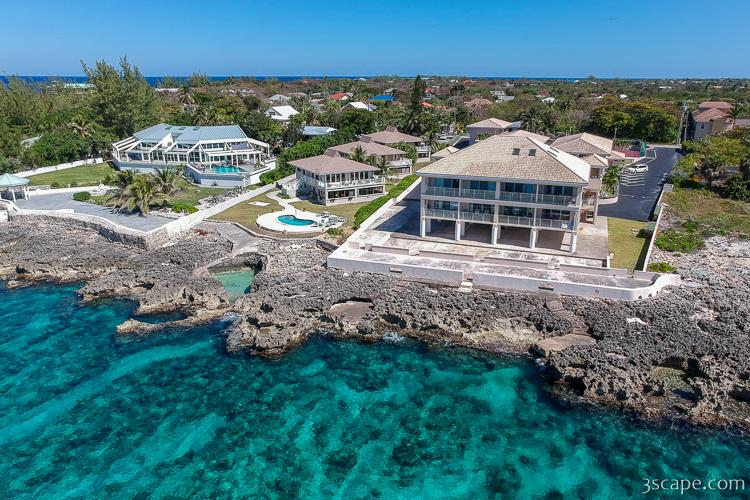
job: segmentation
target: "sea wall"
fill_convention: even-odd
[[[97,158],[82,160],[50,166],[42,167],[30,170],[14,173],[13,175],[20,177],[27,177],[40,174],[63,170],[85,165],[92,165],[104,162],[103,158],[99,157]]]

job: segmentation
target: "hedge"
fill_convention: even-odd
[[[179,203],[173,203],[171,206],[172,211],[176,213],[182,213],[191,214],[197,212],[198,208],[190,204],[186,203],[182,203],[178,202]]]
[[[676,270],[676,268],[667,262],[653,262],[648,265],[648,271],[654,272],[665,273],[674,273]]]
[[[81,202],[89,201],[92,197],[91,193],[89,192],[83,191],[85,192],[77,192],[72,196],[73,200]]]
[[[389,193],[376,199],[365,205],[359,208],[355,214],[354,221],[354,227],[357,228],[367,219],[371,216],[389,200],[398,196],[402,193],[417,180],[417,175],[411,174],[400,181],[395,187],[391,189]]]

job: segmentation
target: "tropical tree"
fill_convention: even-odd
[[[82,62],[83,69],[89,81],[94,87],[91,97],[91,105],[93,113],[98,123],[119,137],[124,137],[130,135],[137,130],[158,123],[161,113],[160,98],[156,92],[148,83],[137,68],[129,64],[126,58],[121,58],[119,70],[103,61],[98,61],[93,69]]]
[[[195,100],[191,92],[189,87],[185,85],[181,87],[178,91],[178,101],[185,107],[191,107],[195,104]]]
[[[619,185],[621,174],[621,170],[619,166],[614,165],[607,168],[602,178],[602,186],[607,193],[614,195],[616,192]]]
[[[387,177],[391,172],[391,166],[387,159],[383,156],[376,162],[375,167],[379,168],[382,176]]]
[[[156,176],[149,174],[135,174],[130,183],[119,194],[116,209],[120,211],[133,212],[138,212],[144,215],[149,213],[151,205],[166,199],[166,196],[159,191],[159,187],[156,181]]]
[[[177,168],[168,167],[161,169],[157,169],[153,175],[155,184],[158,192],[165,196],[170,196],[181,190],[180,184],[181,176]]]
[[[367,156],[362,146],[356,146],[352,151],[350,158],[353,162],[354,161],[361,163],[366,163],[367,159]]]
[[[118,171],[112,180],[105,181],[115,188],[107,194],[106,201],[108,202],[112,201],[114,210],[118,212],[123,205],[126,197],[125,192],[133,182],[136,174],[131,170],[125,170],[121,171]]]

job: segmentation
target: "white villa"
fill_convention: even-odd
[[[373,111],[374,107],[365,103],[360,101],[352,101],[343,106],[340,111],[343,112],[349,110],[356,110]]]
[[[385,130],[361,136],[366,140],[371,140],[379,144],[388,145],[392,145],[401,143],[412,144],[416,149],[419,160],[429,160],[431,151],[429,146],[425,145],[424,141],[419,137],[409,135],[401,132],[394,126],[388,126]]]
[[[270,118],[274,120],[279,121],[283,123],[288,123],[291,119],[291,118],[296,115],[300,113],[291,106],[287,105],[283,105],[279,106],[275,106],[271,107],[266,111],[266,115]]]
[[[487,244],[505,243],[517,245],[519,241],[528,241],[528,248],[534,249],[540,239],[573,253],[576,249],[580,224],[587,219],[582,214],[584,203],[583,193],[590,185],[590,165],[584,160],[529,137],[519,136],[497,135],[492,136],[421,169],[417,173],[421,178],[420,236],[427,237],[432,232],[444,232],[448,229],[456,241],[460,241],[468,230],[485,235]]]
[[[407,157],[405,152],[387,145],[377,143],[364,136],[361,140],[328,148],[347,158],[351,158],[357,148],[361,148],[366,157],[374,156],[379,160],[385,159],[388,164],[388,176],[402,178],[412,173],[412,160]]]
[[[113,144],[112,153],[115,166],[121,170],[133,170],[141,172],[151,172],[168,167],[184,166],[185,174],[190,176],[197,184],[227,187],[240,186],[255,182],[260,173],[272,169],[270,145],[247,137],[238,125],[210,126],[180,126],[161,123],[135,133],[130,137]]]
[[[355,203],[369,201],[385,194],[385,178],[380,175],[380,170],[370,165],[353,161],[342,156],[336,151],[329,149],[325,154],[289,162],[296,169],[296,178],[292,185],[284,187],[284,192],[292,196],[305,195],[312,201],[326,205],[345,203]]]

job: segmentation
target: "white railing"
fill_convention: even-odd
[[[460,196],[465,198],[484,199],[488,199],[492,200],[495,199],[495,190],[488,190],[466,189],[460,189]]]
[[[424,216],[437,218],[454,220],[458,219],[459,212],[456,210],[448,210],[428,209],[424,209]]]
[[[368,179],[351,180],[347,181],[331,182],[326,183],[326,187],[331,188],[343,187],[356,186],[375,186],[380,185],[385,183],[385,177],[376,176]]]
[[[503,224],[514,225],[529,226],[533,226],[534,219],[529,217],[512,216],[502,215],[498,215],[498,223]]]
[[[460,218],[466,220],[489,222],[491,223],[494,222],[494,215],[486,213],[474,212],[460,211]]]
[[[429,187],[424,190],[426,195],[436,196],[455,197],[459,197],[459,189],[455,188],[430,187]]]
[[[501,191],[497,193],[493,190],[464,189],[433,187],[426,187],[424,194],[429,196],[458,197],[470,199],[496,200],[503,201],[512,201],[524,203],[542,204],[566,206],[575,204],[576,198],[571,196],[554,195]]]

